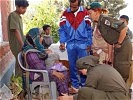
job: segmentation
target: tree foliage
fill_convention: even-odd
[[[43,28],[41,27],[45,24],[49,24],[52,28],[52,36],[54,37],[54,41],[57,42],[58,40],[58,32],[57,34],[58,28],[59,14],[57,10],[57,6],[53,3],[56,3],[49,0],[44,0],[37,5],[33,5],[29,8],[27,8],[31,10],[27,11],[27,12],[24,17],[24,22],[25,28],[24,32],[27,33],[29,29],[36,27]]]
[[[124,0],[81,0],[81,5],[83,5],[85,7],[89,5],[91,4],[89,3],[95,2],[93,1],[100,2],[101,3],[103,7],[109,10],[109,16],[113,17],[118,18],[120,14],[119,15],[120,10],[121,10],[127,6],[127,3],[126,5]],[[69,4],[67,1],[65,4],[66,9],[68,7],[69,5]]]
[[[59,20],[63,10],[67,8],[68,6],[69,8],[69,4],[68,0],[44,0],[37,5],[33,5],[29,8],[28,6],[28,9],[30,9],[24,16],[24,20],[25,28],[24,32],[27,33],[29,29],[33,28],[34,27],[40,27],[40,28],[45,24],[49,24],[52,28],[52,35],[54,38],[54,42],[57,42],[59,39],[58,32],[58,28]],[[118,18],[119,16],[119,11],[126,7],[127,6],[124,1],[125,0],[82,0],[81,4],[85,7],[91,3],[91,2],[95,1],[100,2],[103,6],[103,7],[108,9],[109,10],[109,14],[110,16]]]
[[[118,18],[120,14],[119,15],[120,10],[121,10],[127,6],[127,3],[126,5],[124,0],[82,0],[82,4],[84,5],[88,5],[92,2],[96,1],[101,3],[103,7],[109,10],[109,16],[113,17]]]

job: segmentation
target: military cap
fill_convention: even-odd
[[[99,57],[94,56],[90,55],[90,56],[83,57],[77,60],[76,65],[78,70],[83,69],[88,69],[89,67],[93,67],[97,65],[99,62]]]
[[[126,20],[128,22],[129,21],[129,17],[126,15],[121,15],[120,18],[122,18]]]
[[[98,2],[92,2],[88,7],[87,5],[87,9],[91,9],[102,8],[102,5]]]

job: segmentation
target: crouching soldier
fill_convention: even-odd
[[[80,88],[78,92],[77,97],[67,96],[62,97],[63,99],[60,100],[67,100],[64,98],[66,98],[69,100],[102,100],[130,100],[129,92],[128,91],[128,87],[127,89],[126,84],[122,77],[119,73],[119,72],[109,65],[103,64],[99,64],[99,58],[94,56],[88,56],[81,58],[77,60],[77,67],[79,71],[80,72],[84,75],[87,75],[86,83],[85,87]],[[70,99],[68,99],[69,97]]]

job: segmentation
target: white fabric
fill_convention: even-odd
[[[59,50],[60,43],[58,41],[57,43],[51,44],[51,47],[50,45],[49,49],[58,54],[59,54],[60,58],[60,60],[68,60],[67,50],[66,50],[63,52]]]
[[[75,17],[76,17],[78,12],[79,12],[80,8],[80,6],[76,12],[74,12]]]

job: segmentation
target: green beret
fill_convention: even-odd
[[[76,65],[78,70],[87,69],[91,67],[92,67],[96,66],[99,62],[99,57],[94,56],[90,55],[90,56],[83,57],[77,60]]]
[[[91,9],[102,8],[102,5],[98,2],[92,2],[87,8],[87,9]]]

